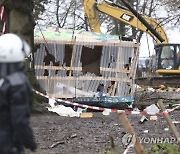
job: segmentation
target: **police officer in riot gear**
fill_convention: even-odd
[[[14,34],[5,34],[0,37],[0,154],[22,154],[25,147],[33,151],[36,149],[36,144],[34,140],[33,133],[29,122],[30,114],[32,99],[32,90],[24,71],[25,66],[24,63],[25,59],[30,53],[30,48],[28,44],[22,39],[18,36]]]

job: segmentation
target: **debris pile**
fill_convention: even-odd
[[[154,86],[153,87],[147,86],[142,86],[136,85],[136,87],[137,91],[144,92],[142,91],[146,92],[144,91],[149,92],[156,92],[154,91],[159,92],[180,92],[180,87],[176,88],[177,87],[172,87],[164,85]]]

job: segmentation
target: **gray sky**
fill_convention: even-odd
[[[149,44],[150,51],[150,55],[154,54],[154,46],[152,38],[149,35],[148,40],[149,43],[147,44],[147,36],[148,35],[144,34],[141,40],[140,49],[140,57],[149,57],[149,55],[148,44]],[[168,37],[169,41],[169,43],[179,43],[180,45],[180,31],[179,29],[176,29],[172,30],[166,30],[166,33]]]

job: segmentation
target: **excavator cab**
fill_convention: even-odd
[[[100,24],[99,13],[100,12],[104,13],[121,21],[144,32],[146,32],[155,40],[157,44],[155,47],[157,59],[156,69],[156,73],[159,75],[180,75],[180,58],[179,60],[180,54],[180,44],[169,44],[168,42],[168,38],[164,29],[155,19],[140,14],[125,0],[121,0],[125,7],[122,7],[117,5],[111,1],[109,0],[83,0],[84,2],[84,9],[90,25],[91,31],[99,33],[101,32],[100,28]]]
[[[160,75],[164,75],[162,76],[169,75],[180,75],[180,44],[159,44],[155,46],[155,48],[157,59],[157,68],[156,73],[158,73]]]

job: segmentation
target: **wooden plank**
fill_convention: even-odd
[[[134,49],[134,55],[132,59],[133,61],[133,63],[131,63],[130,73],[134,78],[136,74],[138,60],[139,56],[138,48],[136,46]]]
[[[92,118],[93,117],[93,113],[91,112],[84,112],[80,114],[80,118]]]
[[[173,124],[170,116],[168,113],[164,115],[167,122],[172,132],[177,139],[177,140],[180,145],[180,135],[175,125],[174,126],[174,122]],[[159,101],[158,99],[158,104],[162,111],[162,112],[166,111],[166,109],[163,103],[162,99],[160,99]]]
[[[133,128],[127,118],[125,113],[120,113],[118,114],[121,121],[125,128],[127,132],[133,135],[135,135],[136,139],[135,146],[136,152],[139,154],[145,154],[145,152],[144,148],[141,144],[138,138],[136,137],[135,132],[133,129]]]
[[[139,44],[138,44],[134,42],[118,41],[120,40],[113,41],[109,40],[108,43],[100,42],[92,42],[94,41],[89,42],[79,41],[77,37],[76,44],[79,45],[86,45],[93,44],[95,46],[114,46],[129,47],[139,47]],[[35,44],[45,43],[58,44],[65,44],[69,45],[67,44],[71,45],[75,43],[74,42],[73,40],[69,41],[60,40],[46,39],[46,41],[43,40],[45,39],[39,39],[35,38]]]
[[[119,68],[120,60],[120,54],[121,50],[120,49],[122,48],[119,48],[117,54],[117,58],[116,69]],[[111,96],[115,96],[115,93],[118,85],[117,81],[116,81],[113,86],[113,90],[112,91]],[[117,78],[119,74],[119,73],[116,72],[116,76],[115,74],[116,78]],[[122,78],[120,78],[121,80],[122,83]]]
[[[64,80],[68,81],[69,80],[77,80],[75,79],[80,80],[84,80],[88,81],[92,80],[109,81],[124,82],[132,82],[132,79],[128,79],[124,78],[122,79],[114,77],[107,77],[109,78],[95,76],[91,77],[93,76],[80,76],[76,77],[72,76],[67,76],[63,77],[59,76],[54,76],[50,77],[46,76],[37,76],[35,77],[39,80]]]
[[[71,70],[82,71],[82,67],[69,67],[63,66],[65,67],[61,66],[49,66],[35,65],[35,69],[42,69],[57,70]],[[101,72],[102,71],[111,72],[124,73],[128,74],[130,73],[133,74],[129,71],[131,70],[127,70],[125,69],[121,70],[116,68],[106,68],[100,67]]]
[[[71,70],[82,71],[82,67],[70,67],[56,66],[45,66],[39,65],[35,65],[35,69],[43,69],[56,70]]]
[[[120,73],[124,73],[129,74],[130,72],[130,70],[125,69],[121,70],[117,68],[106,68],[100,67],[100,70],[103,71],[111,72]]]
[[[73,45],[72,54],[70,66],[70,70],[69,75],[70,77],[72,75],[72,71],[73,63],[75,58],[76,46],[76,36],[73,41]]]

